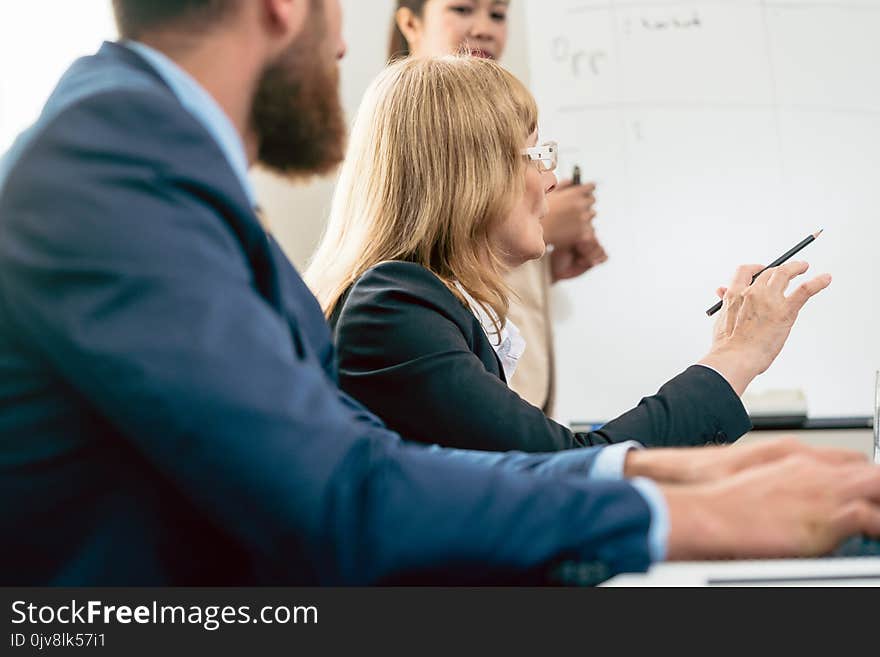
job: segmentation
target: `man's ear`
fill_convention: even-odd
[[[287,44],[300,35],[307,21],[311,0],[260,0],[263,8],[264,23],[274,36],[280,41]]]
[[[412,10],[406,7],[401,7],[395,13],[395,20],[398,28],[410,46],[409,50],[413,51],[421,40],[422,28],[422,21]]]

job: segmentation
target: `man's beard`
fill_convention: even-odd
[[[252,125],[258,140],[257,160],[271,171],[290,177],[305,176],[328,173],[337,167],[344,157],[346,126],[339,96],[339,72],[335,61],[323,61],[322,54],[326,53],[326,32],[323,28],[323,13],[314,9],[316,3],[312,3],[312,18],[304,29],[304,36],[297,40],[286,53],[266,69],[258,85],[252,109]]]

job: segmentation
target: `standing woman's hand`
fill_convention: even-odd
[[[596,213],[594,209],[595,201],[595,184],[574,185],[570,179],[560,182],[552,193],[548,196],[549,212],[542,221],[545,242],[557,249],[570,249],[583,240],[587,231],[591,229]]]
[[[543,221],[545,242],[553,247],[550,259],[552,279],[554,283],[562,280],[574,278],[607,260],[607,255],[596,235],[593,224],[596,215],[595,208],[595,184],[574,185],[570,179],[562,182],[548,199],[550,211]]]
[[[738,269],[730,287],[718,289],[718,294],[723,298],[723,305],[715,325],[712,350],[700,363],[713,368],[725,377],[740,396],[754,378],[768,369],[783,347],[800,311],[809,299],[830,285],[832,276],[824,274],[803,283],[789,297],[784,294],[793,279],[805,273],[810,266],[804,262],[792,262],[763,272],[750,286],[753,276],[764,267],[757,265],[745,265]]]
[[[555,248],[550,255],[550,264],[553,283],[564,280],[578,277],[590,269],[607,261],[608,257],[604,249],[596,236],[595,232],[591,226],[586,236],[573,247],[565,248]]]

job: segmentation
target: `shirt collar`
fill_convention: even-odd
[[[142,43],[135,41],[125,41],[123,45],[138,54],[150,64],[169,87],[182,105],[212,136],[221,150],[243,188],[252,206],[256,206],[256,195],[248,173],[249,166],[245,149],[241,137],[229,118],[213,97],[189,74],[164,54]]]

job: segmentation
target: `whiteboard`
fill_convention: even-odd
[[[826,233],[799,255],[812,264],[812,273],[832,272],[833,285],[806,305],[784,350],[769,371],[754,381],[749,392],[795,388],[804,390],[811,416],[871,415],[874,371],[880,368],[880,303],[878,299],[880,228],[880,0],[691,0],[527,0],[531,80],[541,111],[541,138],[560,141],[560,177],[565,177],[579,163],[586,179],[597,181],[598,215],[596,226],[610,256],[608,263],[576,280],[554,286],[558,397],[557,416],[563,421],[606,420],[620,414],[708,351],[712,324],[704,311],[715,302],[714,289],[728,282],[738,263],[768,263],[819,227]]]

